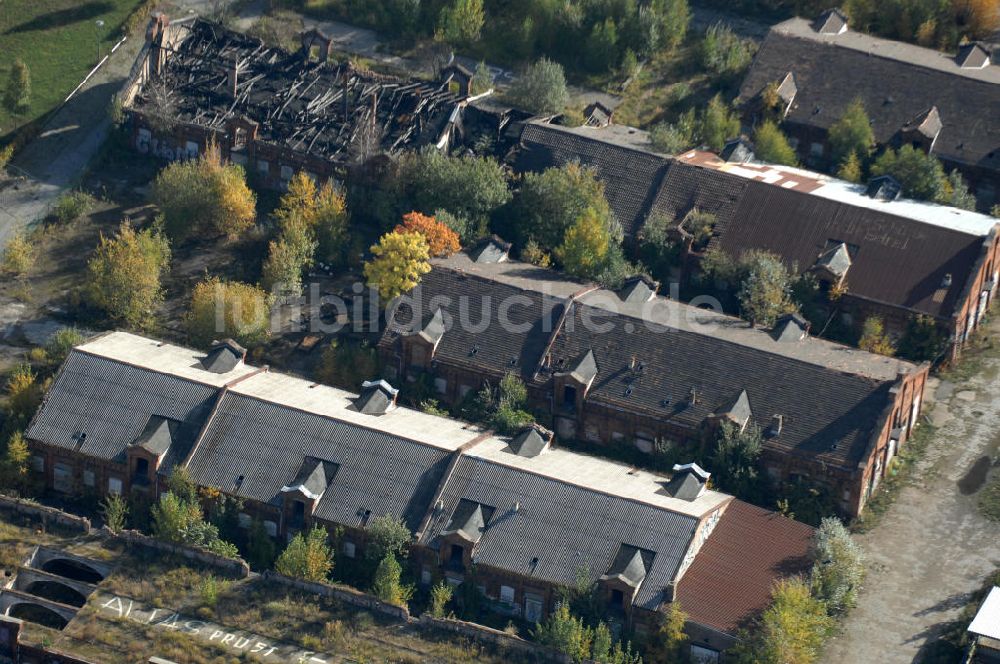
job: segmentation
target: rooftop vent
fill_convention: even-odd
[[[703,469],[695,462],[684,464],[674,464],[673,469],[673,476],[666,484],[664,488],[668,495],[686,501],[693,501],[703,494],[707,487],[707,483],[711,474]]]
[[[887,175],[883,175],[870,179],[866,193],[871,198],[878,200],[889,202],[897,200],[901,194],[902,186],[894,177]]]
[[[358,411],[370,415],[382,415],[395,408],[398,391],[383,379],[366,381],[363,383],[361,393],[354,402]]]
[[[981,69],[986,67],[991,64],[991,53],[989,49],[982,44],[977,42],[973,42],[960,47],[956,58],[956,62],[962,69]]]
[[[246,355],[246,349],[241,346],[233,339],[229,338],[220,341],[214,341],[208,353],[200,362],[202,368],[207,371],[219,374],[227,373],[232,370],[244,360]]]
[[[942,279],[940,288],[950,288],[953,282],[953,278],[951,273],[946,273]]]
[[[771,421],[766,433],[767,437],[776,437],[780,435],[783,427],[783,416],[779,414],[773,414]]]
[[[848,29],[849,18],[839,9],[834,8],[824,11],[813,23],[813,29],[820,34],[831,35],[837,35],[845,33]]]

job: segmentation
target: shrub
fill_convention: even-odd
[[[543,57],[527,69],[510,88],[507,96],[514,105],[539,115],[550,115],[562,111],[570,100],[563,69],[560,64]]]
[[[88,214],[95,208],[97,201],[92,195],[87,192],[80,190],[76,190],[62,195],[57,201],[52,210],[52,214],[58,222],[65,224],[73,222]]]
[[[889,337],[885,331],[882,319],[876,316],[869,316],[864,322],[861,336],[858,345],[860,349],[874,353],[890,356],[894,354],[895,350]]]
[[[129,510],[127,501],[120,494],[109,494],[101,504],[101,513],[105,521],[105,524],[112,533],[117,534],[124,529]]]
[[[770,327],[780,315],[795,309],[791,299],[791,278],[783,262],[775,255],[766,252],[750,251],[741,259],[742,269],[745,275],[741,283],[737,296],[741,310],[741,316],[753,324]]]
[[[413,588],[402,585],[401,580],[401,566],[393,554],[387,553],[378,565],[372,586],[372,593],[382,601],[399,606],[405,606],[412,596]]]
[[[440,581],[431,588],[431,595],[430,614],[436,618],[444,618],[446,614],[446,609],[453,596],[453,589],[451,585],[444,581]]]
[[[0,258],[0,271],[18,277],[24,277],[33,269],[36,258],[36,252],[34,244],[22,233],[14,233],[8,241]]]
[[[757,127],[753,137],[755,153],[757,157],[766,162],[794,166],[798,163],[796,155],[783,132],[773,121],[767,120]]]
[[[367,529],[367,543],[365,553],[365,557],[370,560],[381,560],[388,555],[395,557],[406,557],[409,545],[412,539],[412,534],[402,519],[386,514],[372,520]]]
[[[59,365],[64,361],[72,349],[77,345],[81,344],[85,340],[84,335],[76,328],[71,326],[61,328],[52,335],[46,343],[45,349],[47,361],[54,364]]]
[[[275,564],[275,570],[284,575],[314,582],[326,582],[333,568],[333,551],[328,543],[328,535],[326,530],[318,526],[314,526],[307,536],[297,533],[279,557]]]
[[[701,62],[705,69],[716,74],[729,76],[738,74],[749,66],[755,50],[754,42],[750,40],[744,40],[737,35],[725,24],[719,22],[708,28],[702,43],[701,52]]]
[[[872,176],[890,175],[901,184],[904,195],[918,199],[946,202],[949,195],[948,180],[941,163],[934,154],[928,154],[907,144],[896,150],[886,150],[875,161],[871,168]]]
[[[263,343],[269,335],[271,296],[258,287],[244,283],[223,281],[215,276],[197,283],[192,294],[191,307],[186,319],[189,336],[193,344],[203,347],[208,346],[213,340],[230,337],[247,347],[252,347]]]
[[[814,562],[810,579],[813,595],[824,602],[828,612],[832,615],[843,614],[856,604],[858,594],[865,575],[865,554],[837,517],[828,517],[823,519],[814,536]]]

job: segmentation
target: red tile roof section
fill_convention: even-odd
[[[678,585],[677,599],[690,620],[731,634],[768,607],[772,585],[781,578],[809,571],[809,554],[814,528],[739,500],[733,500]]]

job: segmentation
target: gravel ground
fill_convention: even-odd
[[[1000,566],[1000,524],[985,520],[976,510],[977,494],[985,479],[982,459],[986,456],[997,474],[1000,408],[1000,351],[985,351],[976,374],[957,385],[942,381],[934,390],[937,401],[930,417],[937,427],[936,435],[916,469],[913,483],[901,490],[894,505],[873,530],[857,538],[870,557],[869,575],[857,608],[849,615],[841,634],[828,642],[822,661],[828,664],[863,662],[897,663],[920,662],[947,624],[955,619],[988,573]],[[991,336],[1000,332],[1000,316],[988,325]]]

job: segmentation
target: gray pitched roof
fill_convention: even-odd
[[[307,458],[321,459],[337,466],[336,473],[317,504],[314,516],[327,521],[355,527],[363,525],[368,519],[388,514],[402,518],[414,531],[427,509],[448,462],[448,452],[373,429],[267,402],[257,398],[229,391],[221,399],[218,409],[188,467],[194,482],[248,499],[275,504],[279,501],[282,488],[293,484],[300,475]],[[325,465],[324,475],[330,479],[329,465]]]
[[[444,487],[441,497],[445,508],[432,520],[422,538],[422,543],[435,545],[462,500],[495,507],[475,550],[475,564],[560,584],[574,584],[577,568],[588,566],[594,579],[611,569],[623,544],[656,553],[633,603],[637,606],[655,610],[664,599],[663,590],[676,574],[698,522],[697,518],[657,508],[646,504],[584,488],[476,457],[474,447],[470,454],[462,457]]]
[[[47,444],[77,451],[85,455],[124,463],[126,447],[141,437],[154,417],[169,419],[179,423],[170,432],[172,443],[160,463],[161,473],[186,456],[215,399],[217,391],[214,387],[140,368],[75,349],[70,354],[51,387],[44,403],[27,432],[27,438]],[[163,443],[162,435],[155,435],[157,447]]]
[[[840,278],[844,277],[851,265],[851,259],[848,247],[843,241],[832,246],[826,251],[820,255],[815,264],[815,267],[823,269]]]
[[[851,101],[860,96],[870,119],[877,144],[890,144],[899,131],[918,114],[936,105],[944,122],[933,152],[944,159],[992,171],[1000,170],[1000,123],[982,121],[1000,106],[1000,67],[988,64],[980,69],[963,68],[951,58],[933,50],[872,37],[851,31],[836,35],[816,33],[803,19],[792,19],[771,28],[742,83],[739,100],[751,101],[770,83],[780,82],[790,70],[794,74],[797,90],[795,100],[785,117],[787,123],[826,130],[841,117]]]

